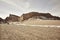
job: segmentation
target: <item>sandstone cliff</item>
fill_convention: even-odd
[[[32,18],[32,20],[36,19],[45,20],[60,20],[60,17],[54,16],[49,13],[45,13],[33,12],[28,12],[30,13],[26,13],[20,16],[15,16],[17,15],[10,14],[8,18],[7,16],[6,19],[4,19],[0,18],[0,25],[2,23],[15,22],[21,22],[26,20],[26,21],[30,19],[31,20]]]
[[[21,19],[22,21],[27,20],[30,18],[40,19],[45,20],[60,20],[60,17],[54,16],[53,16],[49,13],[41,13],[35,12],[32,12],[24,14],[21,16]]]
[[[4,19],[0,18],[0,24],[6,23],[6,21]]]
[[[20,17],[12,14],[10,14],[9,17],[6,17],[5,21],[10,22],[18,22]]]

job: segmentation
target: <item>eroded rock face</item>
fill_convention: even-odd
[[[20,17],[12,14],[10,14],[8,18],[7,16],[6,19],[4,19],[0,18],[0,24],[5,23],[14,22],[18,22],[20,19]]]
[[[23,14],[21,17],[22,22],[23,21],[26,20],[30,18],[34,18],[38,19],[39,17],[39,19],[48,20],[60,20],[60,17],[54,16],[53,16],[49,13],[41,13],[35,12],[31,12],[29,13]]]
[[[6,17],[5,21],[10,22],[18,22],[20,17],[12,14],[10,14],[9,17]]]
[[[24,14],[21,16],[17,16],[12,14],[8,15],[10,16],[5,18],[7,19],[4,19],[0,18],[0,24],[3,23],[16,22],[21,22],[25,20],[31,19],[35,19],[48,20],[60,20],[60,17],[54,16],[49,13],[42,13],[34,12],[30,12],[25,14]]]
[[[0,24],[1,24],[3,19],[1,17],[0,20]]]
[[[4,19],[0,18],[0,24],[5,23]]]

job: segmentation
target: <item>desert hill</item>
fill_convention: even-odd
[[[15,14],[10,14],[8,18],[7,16],[5,19],[0,18],[0,25],[2,23],[15,22],[20,22],[30,19],[35,19],[48,20],[60,20],[60,17],[51,15],[50,13],[44,13],[34,12],[30,12],[28,13],[22,14],[21,16],[13,15]]]
[[[0,18],[0,24],[4,23],[13,22],[18,22],[20,17],[16,15],[10,14],[8,18],[7,16],[5,19]]]
[[[41,13],[35,12],[32,12],[24,14],[21,16],[22,21],[26,20],[30,18],[40,19],[45,20],[60,20],[60,17],[54,16],[49,13]]]
[[[20,17],[12,14],[10,14],[9,17],[6,17],[5,21],[10,22],[18,22]]]
[[[3,23],[3,20],[4,19],[0,18],[0,24]]]

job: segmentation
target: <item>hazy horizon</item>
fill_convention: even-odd
[[[14,14],[19,16],[23,14],[23,13],[30,12],[34,11],[37,12],[50,13],[55,16],[59,16],[60,18],[60,0],[0,0],[0,17],[5,18],[10,14]]]

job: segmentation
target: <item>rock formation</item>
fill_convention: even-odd
[[[30,18],[40,19],[47,20],[60,20],[60,17],[54,16],[53,16],[49,13],[41,13],[35,12],[32,12],[24,14],[21,16],[21,18],[22,21],[26,20]]]
[[[15,16],[17,15],[10,14],[8,18],[7,16],[6,19],[4,19],[0,18],[0,24],[3,23],[16,22],[21,22],[25,20],[31,19],[35,19],[48,20],[60,20],[60,17],[54,16],[49,13],[42,13],[34,12],[30,12],[25,14],[24,14],[20,16]]]
[[[10,14],[9,17],[6,17],[5,21],[10,22],[18,22],[20,17],[12,14]]]
[[[0,24],[6,23],[4,19],[0,18]]]

